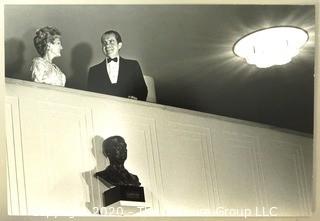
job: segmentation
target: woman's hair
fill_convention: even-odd
[[[36,34],[33,40],[35,48],[40,55],[40,56],[44,56],[46,52],[48,43],[53,43],[56,38],[60,38],[61,33],[60,32],[57,28],[49,26],[47,26],[36,30]]]

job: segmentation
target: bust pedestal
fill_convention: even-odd
[[[144,202],[145,202],[144,190],[143,187],[131,186],[125,186],[122,185],[111,188],[103,193],[104,198],[103,200],[104,206],[108,206],[114,203],[122,200],[125,201]]]
[[[138,213],[143,213],[150,208],[145,202],[144,189],[143,187],[129,186],[120,185],[112,188],[108,190],[103,193],[103,201],[104,207],[100,211],[100,215],[112,215],[117,216],[132,215]]]

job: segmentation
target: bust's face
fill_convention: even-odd
[[[107,150],[106,150],[107,152],[105,153],[110,160],[111,161],[114,163],[121,164],[125,163],[124,162],[127,158],[127,149],[126,147],[127,145],[123,139],[119,137],[114,137],[116,138],[112,138],[111,142],[108,143]]]
[[[115,158],[121,160],[125,161],[127,158],[127,149],[126,147],[127,145],[123,139],[117,138],[116,137],[117,142],[115,144]]]

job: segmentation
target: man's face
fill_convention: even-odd
[[[102,45],[102,50],[106,57],[114,58],[115,57],[119,55],[119,51],[122,46],[122,42],[118,43],[114,34],[107,34],[103,36],[102,37],[101,41]]]

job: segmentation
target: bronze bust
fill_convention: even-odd
[[[124,139],[120,136],[113,136],[104,140],[103,145],[103,153],[108,159],[109,157],[110,164],[105,170],[95,173],[95,176],[105,184],[110,184],[116,186],[134,186],[139,187],[141,184],[137,176],[128,172],[124,167],[124,163],[127,158],[127,145]]]

